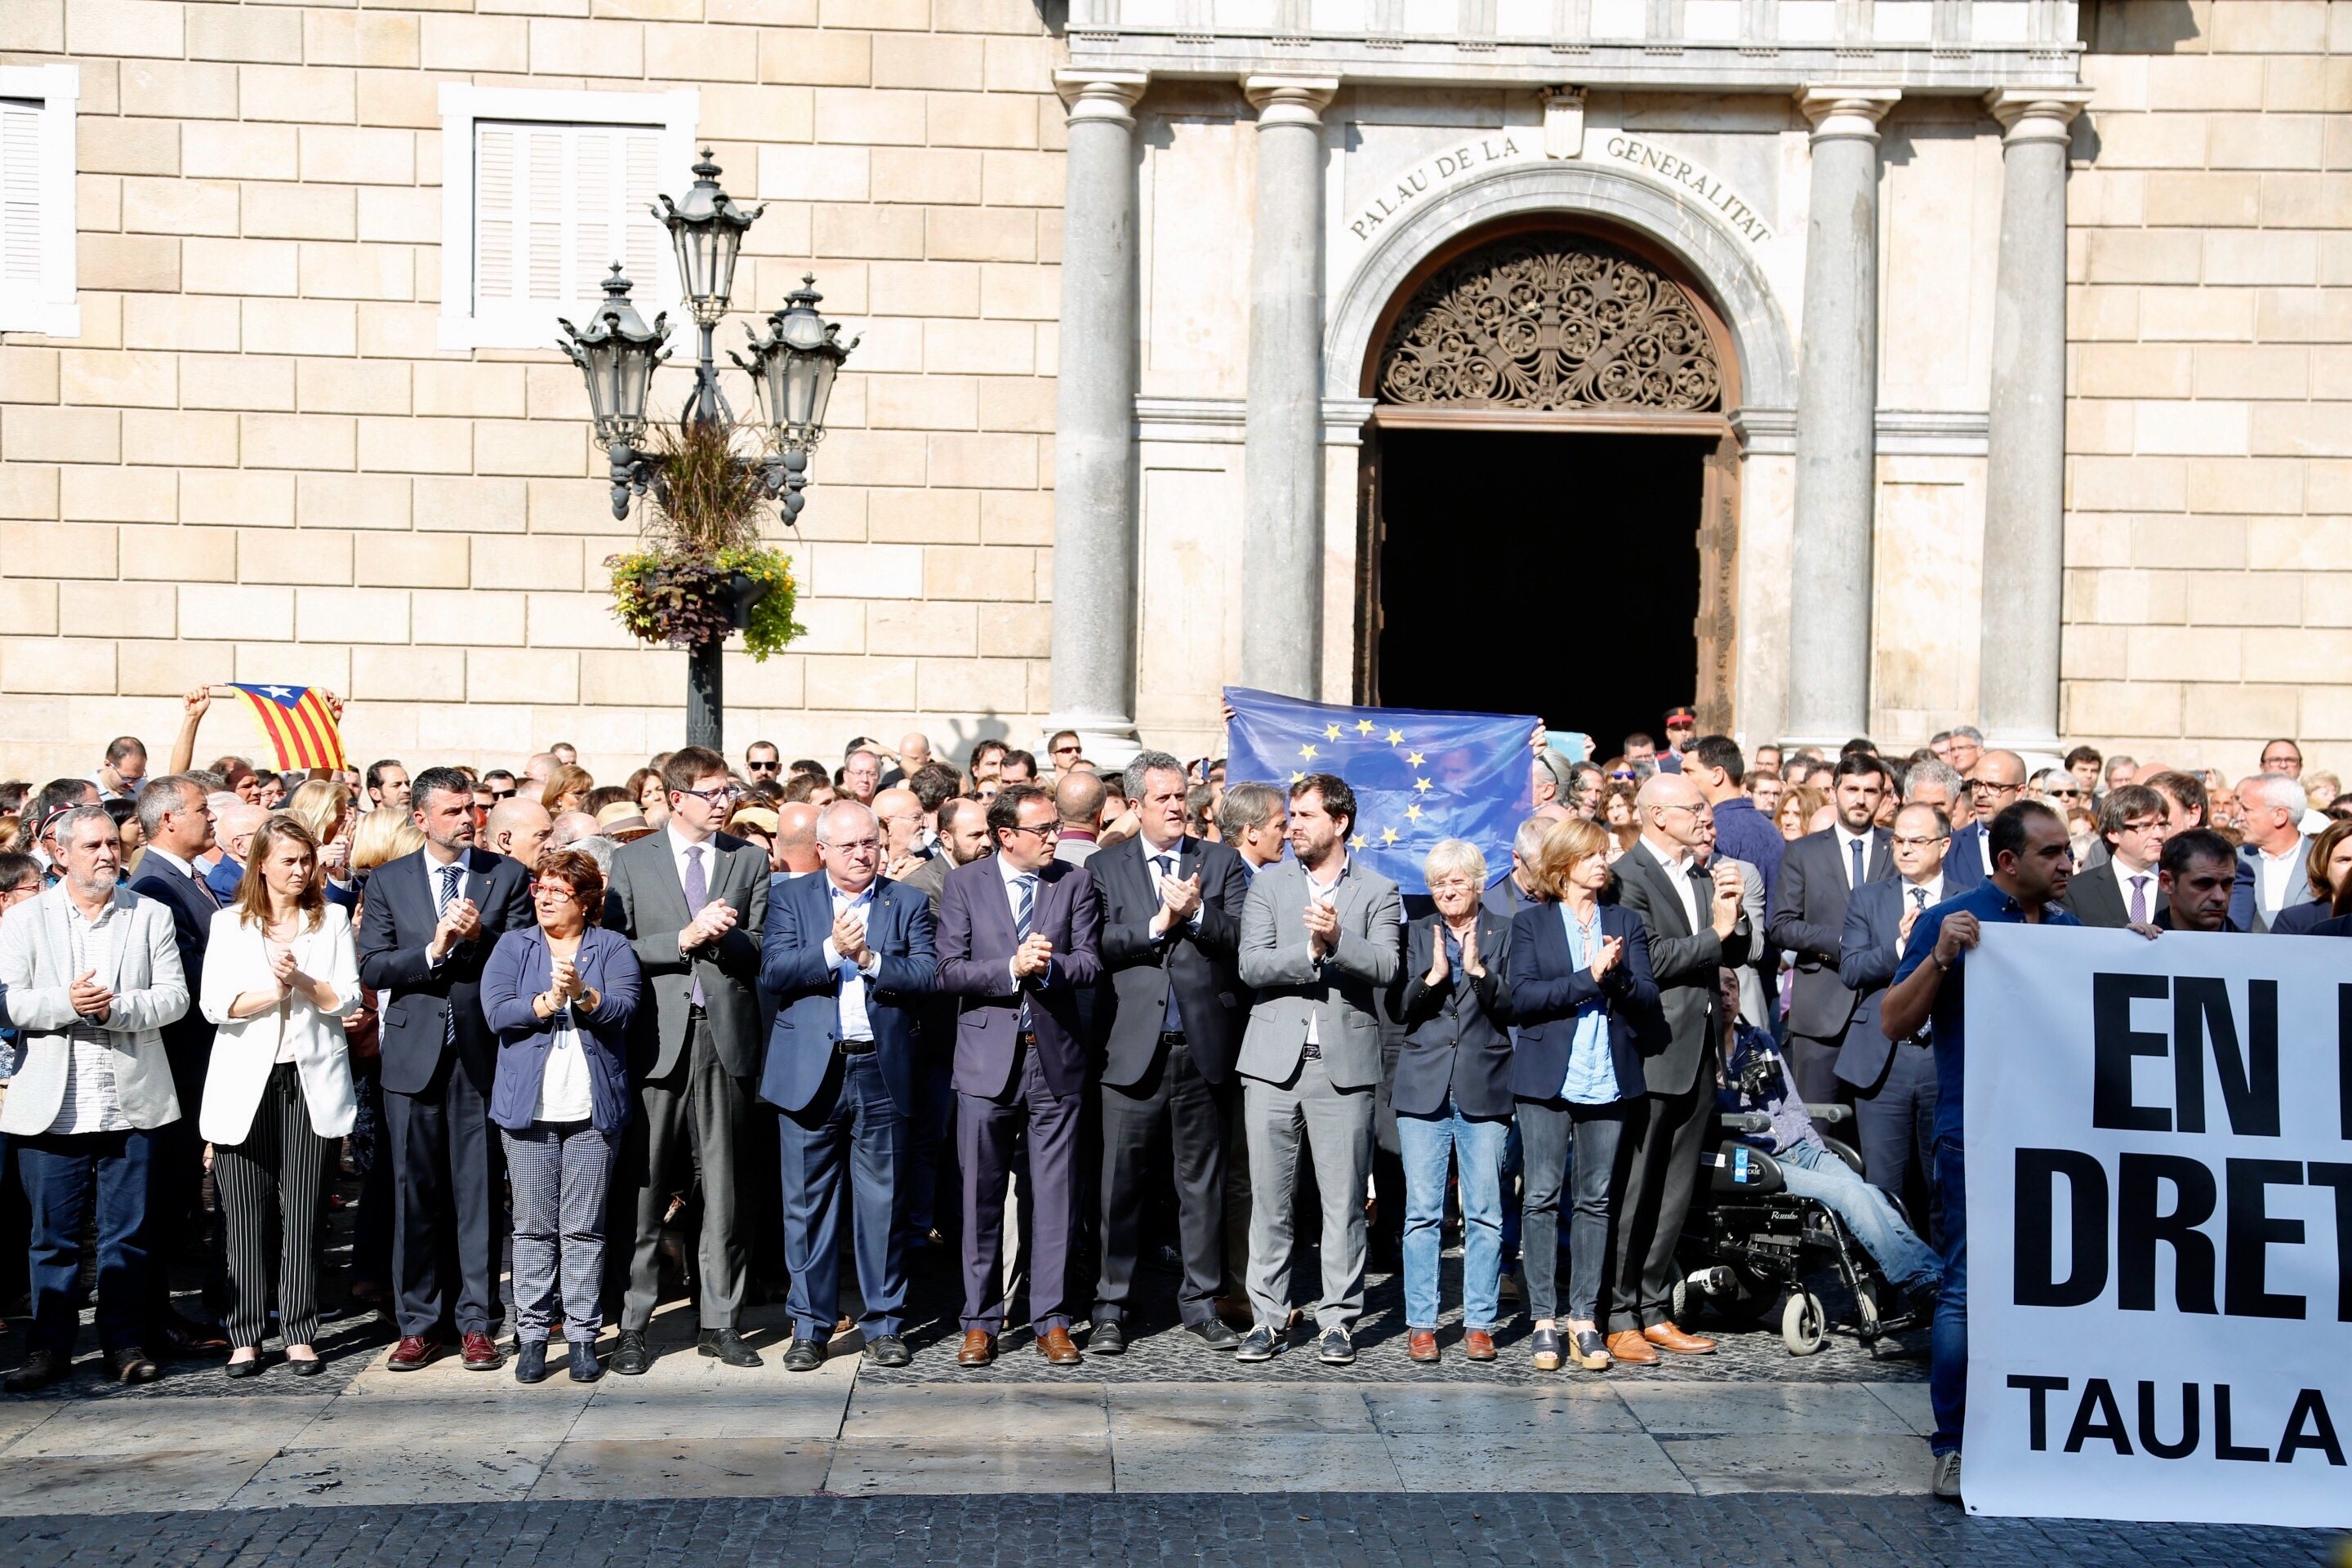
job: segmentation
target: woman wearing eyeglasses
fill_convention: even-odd
[[[500,1039],[489,1117],[501,1131],[513,1192],[513,1273],[518,1346],[515,1376],[526,1384],[544,1380],[551,1310],[560,1292],[572,1382],[593,1382],[602,1373],[593,1345],[601,1330],[606,1203],[612,1159],[632,1110],[625,1067],[625,1038],[643,984],[642,968],[627,939],[595,923],[604,906],[604,879],[593,857],[577,850],[556,850],[541,857],[530,889],[537,924],[506,932],[487,962],[481,993],[486,1019]]]

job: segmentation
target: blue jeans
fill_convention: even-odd
[[[1936,1255],[1906,1224],[1884,1193],[1856,1173],[1827,1147],[1807,1142],[1776,1157],[1781,1167],[1787,1190],[1794,1195],[1822,1202],[1838,1215],[1878,1268],[1895,1284],[1907,1288],[1935,1280],[1940,1268]]]
[[[82,1230],[96,1203],[98,1328],[102,1347],[110,1352],[139,1346],[148,1305],[150,1255],[142,1234],[147,1210],[151,1136],[142,1130],[98,1133],[40,1135],[11,1140],[31,1213],[30,1265],[33,1321],[29,1348],[69,1355],[78,1332]]]
[[[1458,1160],[1460,1199],[1465,1220],[1464,1318],[1465,1328],[1492,1332],[1498,1327],[1502,1207],[1499,1172],[1510,1121],[1506,1118],[1466,1118],[1449,1094],[1446,1110],[1435,1116],[1398,1115],[1397,1123],[1408,1192],[1402,1245],[1408,1327],[1433,1331],[1440,1313],[1439,1267],[1449,1159]]]
[[[1930,1448],[1937,1456],[1960,1450],[1966,1404],[1968,1360],[1967,1310],[1967,1224],[1964,1144],[1960,1136],[1937,1138],[1935,1147],[1935,1173],[1941,1203],[1943,1278],[1931,1334],[1931,1403],[1936,1426]]]

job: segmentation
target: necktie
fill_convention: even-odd
[[[436,915],[445,912],[457,899],[458,881],[463,870],[459,863],[455,862],[440,868],[440,889]],[[442,1046],[446,1048],[454,1045],[456,1033],[454,1008],[448,1005],[445,998]]]
[[[216,908],[220,906],[220,900],[206,881],[191,868],[189,877],[201,896],[209,905]]]
[[[1924,910],[1927,891],[1924,888],[1914,887],[1910,890],[1915,910]]]
[[[1021,875],[1014,879],[1013,920],[1016,948],[1029,937],[1034,904],[1036,879],[1032,875]],[[1030,1006],[1025,985],[1017,1017],[1017,1029],[1026,1032],[1030,1026]]]
[[[686,850],[687,865],[683,879],[683,889],[690,919],[697,915],[708,901],[708,886],[701,862],[703,846],[689,846]],[[698,976],[693,984],[690,998],[692,1005],[698,1006],[704,1005],[705,995],[702,984]]]
[[[1856,838],[1849,840],[1852,871],[1850,886],[1855,888],[1861,886],[1864,879],[1864,869],[1861,839]]]
[[[1179,1005],[1171,976],[1168,985],[1163,1011],[1162,1030],[1168,1032],[1181,1031],[1182,1026]],[[1176,877],[1176,862],[1173,854],[1162,853],[1153,858],[1161,878],[1172,879]],[[1170,931],[1172,936],[1176,928],[1172,924]]]
[[[2147,920],[2147,904],[2146,888],[2147,878],[2144,874],[2133,876],[2130,879],[2132,889],[2129,918],[2134,924],[2145,924]]]

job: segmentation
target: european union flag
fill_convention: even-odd
[[[1226,688],[1223,696],[1234,715],[1228,731],[1227,781],[1258,780],[1284,789],[1309,773],[1333,773],[1352,787],[1359,805],[1349,841],[1350,852],[1408,894],[1427,893],[1423,860],[1439,840],[1460,837],[1478,846],[1486,857],[1490,881],[1508,874],[1511,837],[1531,809],[1530,744],[1537,716],[1347,707],[1318,703],[1248,689]]]

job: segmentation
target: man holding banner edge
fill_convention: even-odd
[[[2067,891],[2073,858],[2065,822],[2049,805],[2022,800],[2000,811],[1987,831],[1995,869],[1989,879],[1927,910],[1916,921],[1881,1008],[1880,1026],[1890,1040],[1902,1040],[1930,1023],[1938,1076],[1934,1169],[1943,1214],[1943,1279],[1931,1336],[1931,1399],[1936,1428],[1930,1439],[1935,1495],[1954,1501],[1960,1498],[1960,1446],[1965,1415],[1967,1367],[1967,1215],[1963,1131],[1964,1046],[1964,983],[1958,972],[1985,923],[2081,924],[2059,901]]]

